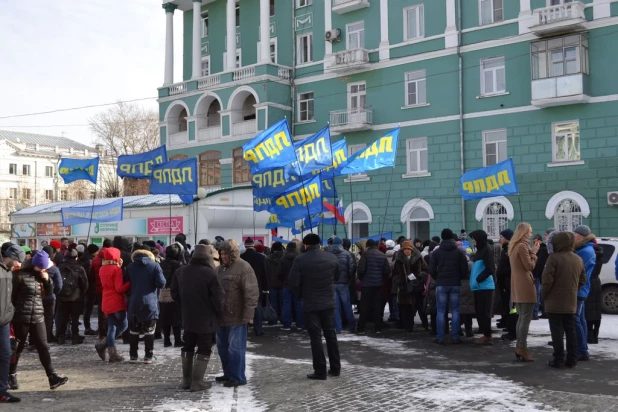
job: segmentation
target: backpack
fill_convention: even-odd
[[[63,298],[71,298],[79,288],[80,268],[82,267],[79,265],[70,265],[64,264],[59,267],[63,281],[63,285],[62,288],[58,294],[58,297]]]

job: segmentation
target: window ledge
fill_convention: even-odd
[[[309,67],[317,65],[322,64],[324,63],[323,59],[322,61],[316,61],[306,62],[301,64],[297,64],[295,67],[296,69],[300,69]]]
[[[490,94],[480,95],[475,98],[477,99],[481,99],[494,97],[501,96],[505,96],[510,94],[510,92],[501,92],[499,93]]]
[[[344,180],[345,183],[356,182],[366,182],[371,180],[368,176],[364,175],[365,176],[351,176],[345,179]]]
[[[420,36],[422,37],[416,37],[408,39],[404,39],[404,41],[400,44],[403,46],[418,43],[425,41],[425,36]]]
[[[405,179],[414,178],[431,177],[431,173],[429,172],[418,172],[416,173],[407,173],[402,175],[402,178]]]
[[[294,123],[295,126],[298,125],[310,124],[318,122],[315,120],[309,120],[307,121],[299,121]]]
[[[569,166],[584,165],[586,161],[580,160],[576,161],[572,161],[556,162],[549,163],[548,162],[547,167],[560,167]]]
[[[428,103],[422,103],[424,104],[409,105],[401,107],[402,110],[413,109],[417,108],[430,106],[430,104]]]

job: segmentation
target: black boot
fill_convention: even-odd
[[[191,376],[191,380],[190,391],[194,392],[206,390],[211,388],[211,382],[204,382],[204,375],[205,375],[209,360],[209,357],[200,354],[196,354],[194,362]]]
[[[52,373],[52,374],[48,376],[49,383],[50,385],[50,389],[53,390],[67,383],[68,382],[68,378],[64,376],[60,375],[56,373]]]
[[[564,365],[564,361],[559,359],[554,359],[549,361],[548,362],[548,366],[559,369],[560,367],[561,369]]]
[[[17,379],[16,374],[9,374],[8,379],[8,383],[9,389],[13,390],[17,390],[19,389],[19,385]]]
[[[181,337],[181,328],[179,327],[173,327],[173,332],[175,341],[174,342],[174,347],[178,348],[182,348],[184,345],[184,343]]]
[[[183,381],[181,387],[182,389],[187,390],[191,388],[193,368],[194,359],[193,361],[194,352],[189,352],[181,351],[181,355],[183,376]]]
[[[98,342],[98,343],[94,345],[97,352],[100,358],[104,361],[106,360],[106,352],[105,352],[108,346],[107,342],[107,338],[103,338],[103,339]]]

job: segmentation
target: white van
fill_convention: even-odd
[[[615,264],[618,254],[618,238],[597,238],[597,244],[602,247],[604,251],[603,258],[603,265],[601,269],[600,278],[602,286],[602,308],[605,313],[614,314],[618,314],[618,280],[616,279]]]

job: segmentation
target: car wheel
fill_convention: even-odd
[[[618,314],[618,287],[611,286],[603,289],[601,298],[602,308],[603,312],[610,314]]]

